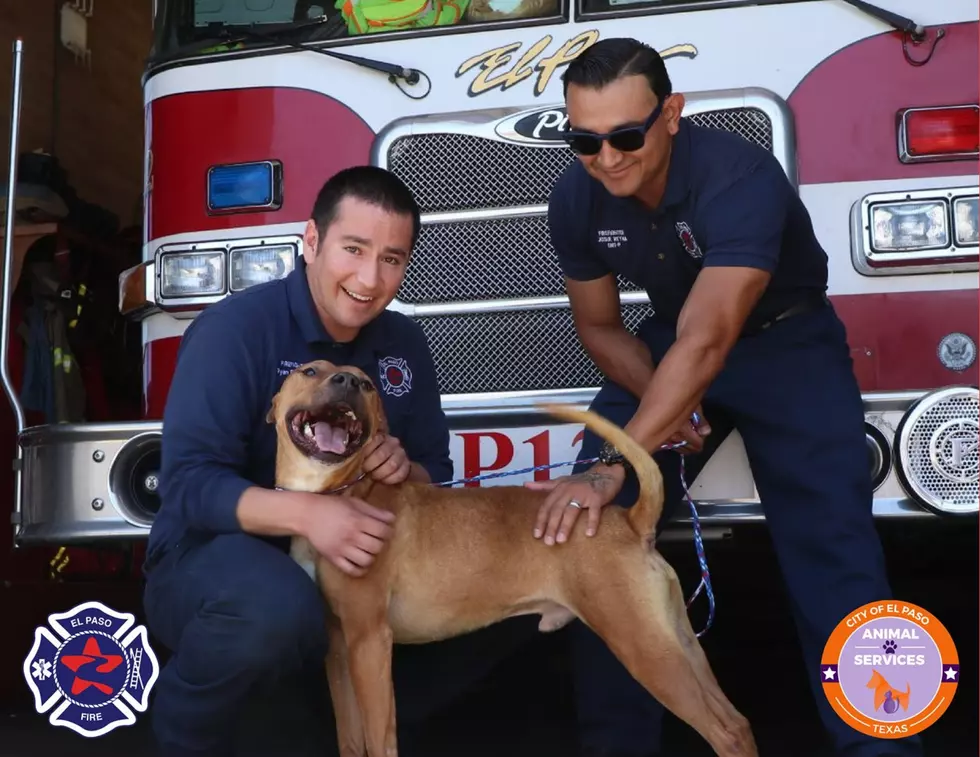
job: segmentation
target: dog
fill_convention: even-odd
[[[467,633],[519,615],[538,614],[540,632],[557,631],[577,617],[600,636],[637,681],[672,712],[699,732],[721,757],[754,757],[758,752],[749,723],[722,693],[688,619],[680,583],[673,569],[654,548],[654,530],[663,505],[663,481],[657,463],[618,426],[591,412],[549,404],[541,409],[562,421],[581,422],[621,450],[639,477],[639,496],[634,508],[606,507],[598,534],[586,538],[582,518],[567,543],[548,547],[532,536],[536,512],[547,494],[520,486],[457,489],[407,481],[394,487],[375,483],[360,470],[363,447],[374,435],[388,433],[380,395],[370,378],[357,368],[316,361],[296,367],[285,379],[266,416],[277,432],[276,484],[279,489],[320,493],[341,491],[395,514],[393,534],[365,575],[352,578],[315,552],[305,537],[293,537],[290,554],[316,581],[326,602],[329,649],[325,663],[342,757],[397,757],[395,700],[391,672],[392,645],[427,643]]]
[[[877,670],[873,670],[872,676],[866,686],[874,691],[874,708],[876,712],[883,707],[888,714],[896,713],[899,707],[907,711],[908,709],[911,690],[909,684],[904,692],[893,687]]]

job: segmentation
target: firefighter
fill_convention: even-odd
[[[357,167],[337,173],[322,187],[305,230],[304,258],[286,279],[258,285],[208,308],[195,318],[183,338],[163,420],[161,507],[148,541],[144,606],[150,631],[173,653],[157,681],[151,718],[163,755],[230,754],[251,691],[264,691],[304,669],[318,674],[326,696],[323,662],[326,646],[323,605],[315,584],[288,555],[288,535],[302,533],[343,571],[369,567],[392,527],[389,514],[348,497],[274,491],[275,429],[264,418],[284,377],[297,365],[317,358],[358,366],[376,379],[390,424],[390,436],[374,440],[365,468],[374,479],[393,484],[407,479],[439,482],[452,478],[448,426],[441,404],[434,365],[424,334],[412,320],[386,309],[401,284],[419,229],[419,210],[410,192],[394,175],[375,167]],[[290,753],[290,731],[270,722],[271,753]],[[295,736],[314,755],[337,739],[331,732]],[[321,724],[329,722],[320,711],[312,715]],[[400,702],[399,707],[411,712],[413,702]],[[428,652],[445,661],[437,646]],[[405,664],[396,659],[396,678]]]
[[[815,235],[808,213],[774,155],[737,135],[696,126],[683,117],[684,96],[675,92],[658,52],[635,39],[607,39],[594,44],[572,62],[563,77],[569,126],[566,138],[577,158],[556,182],[549,203],[549,226],[581,343],[607,378],[591,407],[621,425],[651,453],[670,441],[686,441],[689,483],[733,427],[741,433],[792,605],[809,681],[824,725],[840,756],[921,755],[919,737],[885,741],[860,735],[834,713],[821,689],[819,667],[822,649],[835,625],[858,606],[892,597],[873,516],[861,394],[854,374],[844,327],[827,297],[828,259]],[[663,707],[639,686],[595,635],[578,622],[571,629],[580,734],[587,755],[646,757],[658,753]],[[600,458],[592,468],[580,463],[569,477],[526,485],[551,490],[538,516],[534,534],[548,545],[565,541],[578,517],[586,517],[591,530],[601,526],[601,508],[613,502],[627,507],[636,497],[636,483],[617,451],[587,433],[578,460]],[[619,274],[647,290],[654,312],[633,335],[623,327],[615,275]],[[677,452],[654,453],[663,471],[667,496],[664,521],[683,503]]]

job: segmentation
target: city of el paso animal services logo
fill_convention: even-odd
[[[870,603],[859,608],[842,620],[831,635],[824,649],[820,671],[822,685],[829,702],[840,717],[858,731],[879,738],[903,738],[921,732],[937,721],[949,706],[958,686],[960,673],[957,649],[948,631],[936,617],[918,606],[897,600]]]
[[[49,615],[48,626],[37,627],[34,643],[24,662],[23,673],[34,696],[36,711],[41,714],[51,711],[49,721],[52,725],[67,727],[86,737],[99,737],[118,727],[136,723],[135,711],[146,712],[150,692],[158,677],[159,664],[148,642],[146,627],[136,624],[134,615],[114,611],[97,602],[86,602],[65,613]]]

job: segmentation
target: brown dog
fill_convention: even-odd
[[[395,703],[391,671],[392,643],[426,643],[469,632],[518,615],[541,614],[540,631],[555,631],[577,616],[601,637],[633,676],[673,713],[696,729],[721,756],[746,757],[758,754],[751,729],[721,691],[690,624],[677,575],[653,547],[654,530],[663,502],[662,477],[652,458],[615,425],[594,414],[557,405],[544,409],[561,420],[583,423],[621,450],[639,475],[639,499],[633,508],[606,507],[598,534],[586,538],[581,518],[570,541],[549,547],[532,536],[534,519],[545,494],[517,486],[457,489],[408,482],[392,487],[360,478],[361,449],[368,439],[387,430],[381,399],[369,378],[360,370],[319,361],[300,366],[286,378],[268,413],[278,432],[277,485],[286,490],[326,492],[351,483],[344,493],[396,514],[393,535],[364,577],[350,577],[316,554],[305,539],[294,538],[291,554],[317,580],[328,606],[329,651],[326,666],[342,757],[397,757]]]

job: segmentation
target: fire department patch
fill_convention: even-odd
[[[379,361],[379,375],[383,391],[391,396],[401,396],[408,393],[411,389],[412,373],[404,358],[386,357]]]
[[[687,253],[696,259],[701,259],[703,255],[690,227],[686,222],[677,222],[675,227],[678,237]]]
[[[146,712],[150,693],[159,673],[159,664],[148,642],[146,627],[136,624],[133,614],[115,612],[97,602],[86,602],[65,613],[49,615],[48,626],[36,627],[34,644],[24,661],[23,674],[34,696],[35,708],[40,715],[52,710],[49,719],[50,725],[67,727],[83,736],[92,738],[104,735],[118,727],[133,725],[136,721],[135,711]]]

